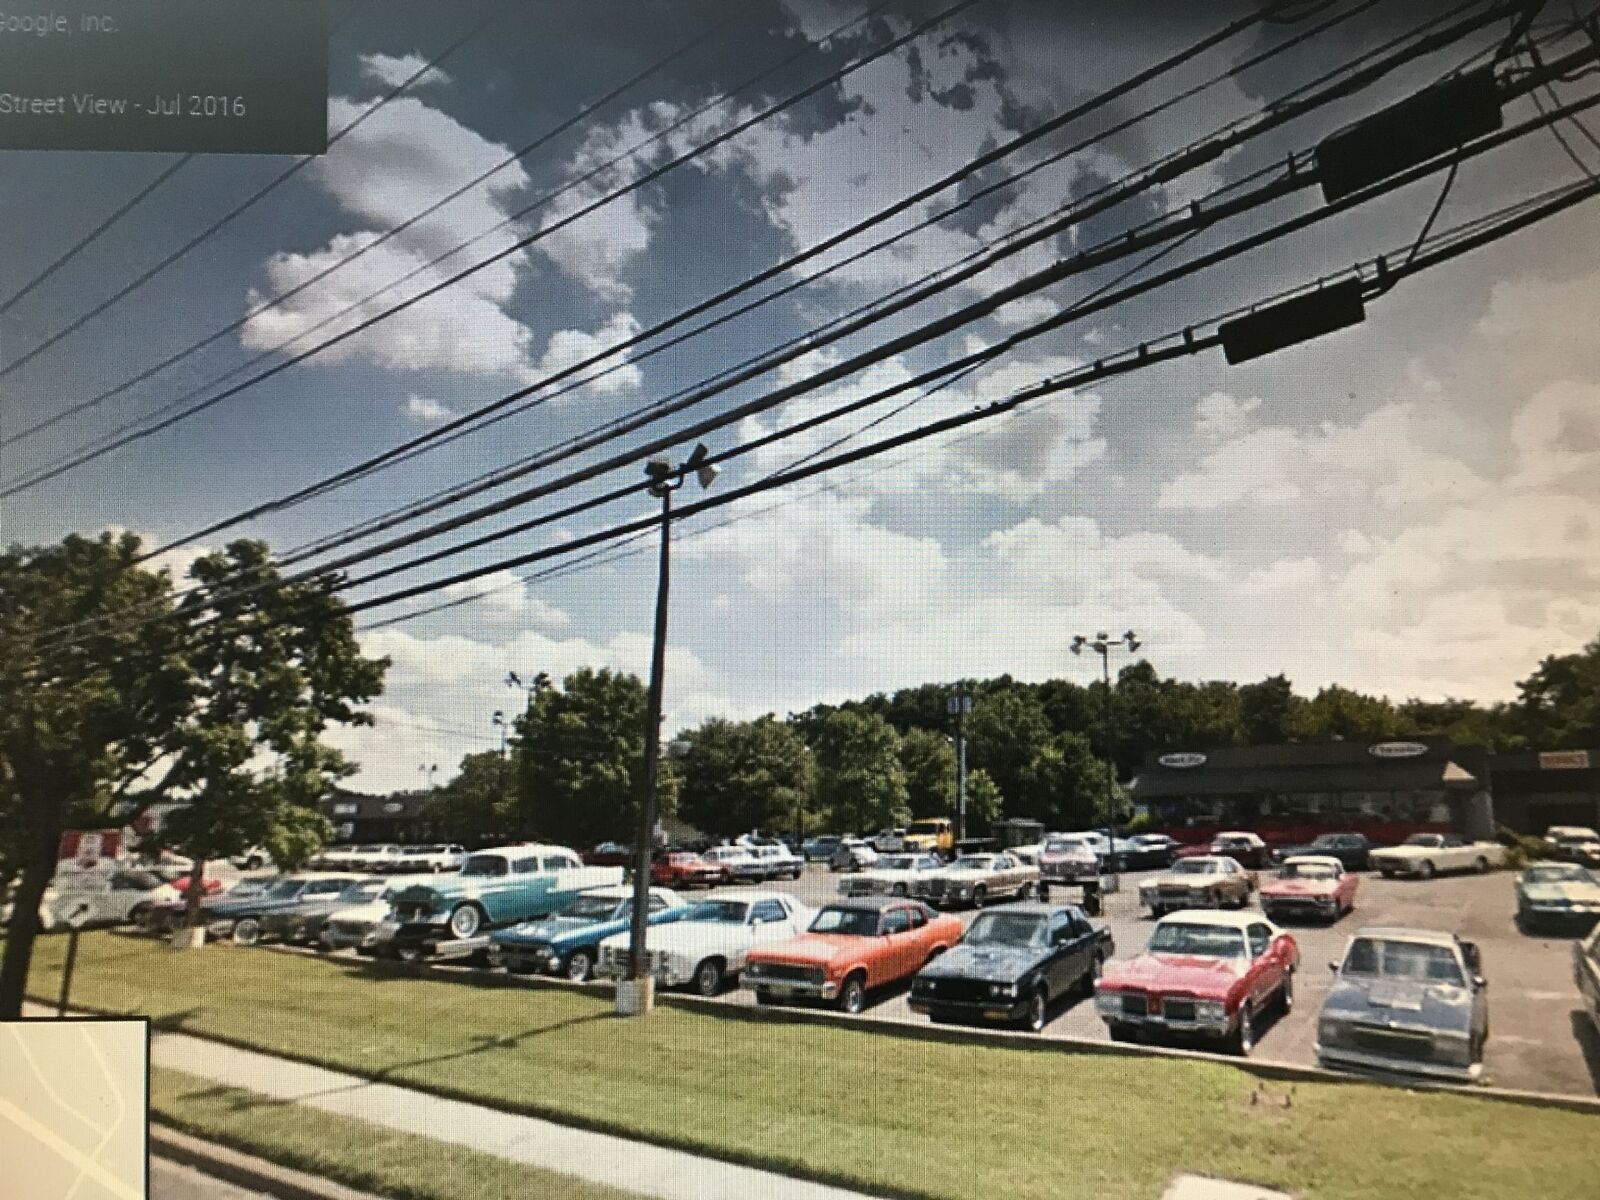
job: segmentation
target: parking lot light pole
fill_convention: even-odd
[[[646,466],[649,493],[661,500],[661,532],[651,668],[647,697],[644,737],[643,788],[636,841],[627,981],[617,989],[616,1006],[620,1015],[641,1015],[651,1010],[653,999],[653,978],[646,966],[646,936],[652,853],[657,817],[657,795],[669,592],[672,495],[693,472],[702,488],[708,488],[717,475],[716,468],[706,463],[710,451],[698,444],[688,460],[679,467],[664,459],[652,459]]]
[[[1113,648],[1124,647],[1130,654],[1138,650],[1142,644],[1131,629],[1113,640],[1104,632],[1097,633],[1093,640],[1081,634],[1074,637],[1069,648],[1074,655],[1080,655],[1085,648],[1092,649],[1101,656],[1104,697],[1102,737],[1107,756],[1107,768],[1105,788],[1105,800],[1108,840],[1106,861],[1107,873],[1114,873],[1108,869],[1114,865],[1115,821],[1115,760],[1111,745],[1113,720],[1112,696],[1109,669],[1109,653]]]
[[[957,790],[956,803],[956,843],[966,840],[966,785],[967,781],[965,719],[972,712],[973,702],[971,695],[966,692],[964,685],[958,685],[956,693],[947,699],[947,712],[955,718],[956,777]]]

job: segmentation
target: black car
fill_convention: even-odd
[[[1366,836],[1359,833],[1340,832],[1319,835],[1307,844],[1275,847],[1272,852],[1273,863],[1280,864],[1290,857],[1306,855],[1328,856],[1338,859],[1346,870],[1355,871],[1368,869],[1372,844]]]
[[[263,892],[244,898],[229,899],[226,895],[215,903],[205,905],[205,922],[212,936],[228,935],[239,945],[253,945],[261,939],[263,918],[270,914],[287,914],[303,906],[315,904],[330,899],[358,881],[357,877],[332,875],[286,876],[276,880]]]
[[[1120,855],[1123,868],[1127,870],[1164,869],[1172,865],[1180,843],[1168,835],[1160,834],[1138,834],[1128,838],[1125,846],[1119,838],[1119,846],[1124,846]]]
[[[1023,904],[981,912],[957,945],[922,968],[913,979],[909,1007],[936,1022],[1008,1023],[1037,1033],[1048,1022],[1051,1004],[1064,995],[1090,996],[1103,962],[1115,952],[1110,929],[1091,922],[1080,907],[1068,905]]]

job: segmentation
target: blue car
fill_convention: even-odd
[[[490,934],[489,963],[519,974],[544,973],[563,976],[576,982],[591,979],[602,939],[630,929],[632,909],[632,889],[625,886],[605,886],[585,890],[557,915],[526,922]],[[677,921],[693,907],[671,890],[652,886],[649,897],[649,921],[651,925]]]

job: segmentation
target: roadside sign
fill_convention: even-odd
[[[1385,759],[1416,757],[1424,755],[1428,752],[1429,747],[1423,743],[1406,741],[1392,741],[1375,744],[1369,747],[1368,752],[1373,757]]]
[[[1539,770],[1576,769],[1588,769],[1590,765],[1590,756],[1588,750],[1569,750],[1567,751],[1551,751],[1541,752],[1538,757]]]
[[[1203,753],[1189,752],[1162,754],[1157,760],[1158,764],[1165,767],[1182,769],[1196,767],[1204,764],[1207,760],[1207,756]]]

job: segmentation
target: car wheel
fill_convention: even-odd
[[[245,917],[235,922],[231,934],[232,940],[236,945],[251,946],[260,942],[261,928],[259,920],[253,917]]]
[[[1292,974],[1286,974],[1280,990],[1279,1001],[1281,1012],[1286,1016],[1293,1011],[1294,1003],[1293,978]]]
[[[1435,873],[1435,869],[1434,865],[1431,861],[1425,860],[1419,865],[1418,872],[1419,879],[1428,880],[1433,878]]]
[[[986,888],[982,885],[978,885],[974,890],[972,900],[972,907],[975,909],[980,909],[985,905],[987,895]]]
[[[1386,867],[1380,867],[1380,875],[1385,879],[1394,879],[1395,872],[1392,868]]]
[[[1252,1014],[1248,1002],[1241,1004],[1238,1026],[1233,1035],[1233,1051],[1241,1057],[1249,1057],[1255,1046],[1255,1033]]]
[[[1027,882],[1020,887],[1017,893],[1017,898],[1019,902],[1025,902],[1031,899],[1033,894],[1034,886],[1031,882]]]
[[[264,860],[258,855],[253,855],[246,859],[245,868],[248,870],[256,870],[261,869],[264,865]]]
[[[776,997],[767,989],[759,988],[755,990],[755,1000],[758,1005],[765,1006],[775,1005],[776,1001]]]
[[[1476,859],[1475,866],[1477,873],[1484,874],[1488,872],[1490,868],[1490,864],[1486,857],[1481,856]]]
[[[907,886],[903,883],[896,883],[892,889],[892,894],[897,897],[905,897],[908,893]]]
[[[864,980],[858,975],[853,975],[845,980],[838,997],[838,1008],[844,1013],[856,1015],[864,1010],[866,1003],[866,991]]]
[[[584,982],[589,980],[593,975],[594,960],[592,952],[585,949],[579,949],[572,952],[565,961],[563,972],[567,979],[576,982]]]
[[[1133,1042],[1137,1040],[1135,1030],[1126,1024],[1114,1023],[1109,1026],[1109,1037],[1114,1042]]]
[[[1097,951],[1092,958],[1089,969],[1082,978],[1080,986],[1082,996],[1086,999],[1092,999],[1095,991],[1095,984],[1101,975],[1103,968],[1103,955]]]
[[[1035,991],[1030,998],[1027,1010],[1022,1023],[1022,1027],[1026,1032],[1038,1033],[1042,1031],[1047,1021],[1048,1013],[1047,997],[1042,989]]]
[[[717,995],[722,989],[724,981],[724,967],[720,960],[712,958],[704,960],[696,967],[692,980],[693,989],[697,994],[708,997]]]
[[[483,926],[484,918],[482,911],[474,905],[464,904],[459,906],[451,913],[448,923],[449,931],[452,937],[458,940],[465,940],[476,936]]]

